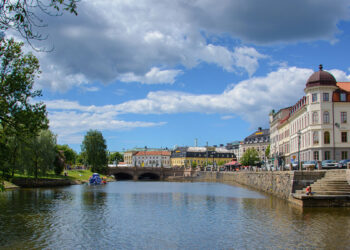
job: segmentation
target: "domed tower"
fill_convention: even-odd
[[[333,106],[333,93],[338,89],[335,77],[330,73],[323,70],[323,66],[319,64],[319,71],[313,73],[309,78],[306,84],[305,93],[308,101],[307,110],[310,125],[309,129],[311,138],[313,155],[313,159],[317,159],[321,160],[328,159],[335,159],[334,150],[330,150],[334,145],[334,131],[333,127],[334,122],[333,120],[334,116],[333,114],[334,110]]]
[[[319,71],[313,73],[309,78],[306,84],[306,88],[318,86],[336,86],[336,80],[333,75],[326,71],[323,71],[323,67],[321,63],[319,66]]]
[[[320,65],[319,66],[319,71],[315,72],[311,75],[306,83],[305,93],[308,99],[309,104],[314,103],[320,104],[324,102],[327,103],[331,103],[332,101],[332,95],[334,90],[338,89],[337,84],[337,82],[335,78],[332,74],[328,72],[323,70],[323,68],[322,64]]]

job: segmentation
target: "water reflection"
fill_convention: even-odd
[[[285,201],[258,193],[241,187],[215,183],[122,182],[115,182],[101,187],[77,186],[53,189],[33,189],[10,191],[0,194],[0,235],[1,249],[103,249],[107,248],[120,249],[147,249],[151,248],[170,249],[184,248],[189,249],[197,248],[210,249],[256,249],[271,248],[294,249],[316,248],[347,249],[350,244],[350,208],[341,208],[299,209]]]

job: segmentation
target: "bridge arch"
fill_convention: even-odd
[[[115,178],[117,181],[124,180],[133,180],[133,175],[128,173],[123,172],[119,172],[119,173],[114,174]]]
[[[154,173],[146,172],[147,173],[143,173],[138,176],[138,180],[160,180],[160,176],[158,174]]]

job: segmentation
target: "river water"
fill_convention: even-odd
[[[350,249],[350,208],[316,208],[303,210],[277,198],[240,187],[218,183],[142,182],[115,182],[102,186],[93,186],[80,185],[51,189],[24,189],[4,192],[0,194],[0,249]]]

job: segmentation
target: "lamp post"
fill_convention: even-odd
[[[297,133],[298,137],[298,168],[301,172],[302,171],[300,159],[300,145],[301,137],[301,133],[300,129]]]

